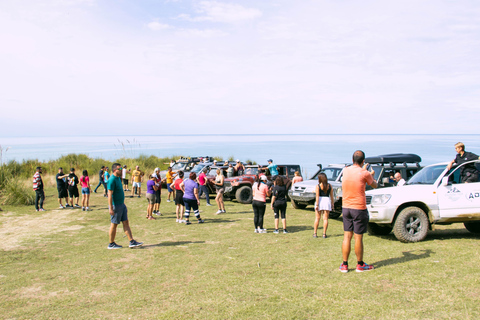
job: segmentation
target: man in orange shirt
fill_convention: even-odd
[[[369,164],[364,164],[365,156],[364,151],[356,150],[353,155],[353,165],[344,169],[342,179],[342,189],[343,193],[342,198],[342,209],[344,229],[344,238],[342,248],[343,262],[339,268],[340,271],[344,273],[348,272],[348,260],[351,249],[351,240],[354,235],[355,242],[355,253],[358,261],[356,270],[357,272],[370,271],[375,268],[371,265],[364,263],[363,258],[364,249],[363,244],[363,234],[367,232],[367,228],[369,217],[366,205],[365,189],[367,184],[377,189],[377,183],[373,178],[375,171],[368,172],[366,169]]]

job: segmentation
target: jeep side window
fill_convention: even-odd
[[[411,178],[417,171],[413,169],[407,169],[406,172],[406,176],[405,180],[407,180]]]
[[[449,184],[456,184],[460,183],[460,166],[453,169],[448,172],[447,172]]]

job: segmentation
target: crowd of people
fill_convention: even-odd
[[[364,151],[356,150],[352,158],[353,164],[344,169],[342,178],[343,204],[342,213],[343,217],[344,237],[342,245],[342,254],[343,262],[338,269],[344,273],[349,271],[348,264],[352,238],[354,239],[355,254],[357,258],[356,272],[372,271],[374,267],[364,262],[363,234],[367,232],[369,217],[366,205],[365,188],[367,184],[374,188],[378,186],[374,178],[374,170],[368,171]],[[115,243],[116,228],[122,222],[124,231],[130,242],[129,247],[136,247],[144,244],[134,240],[128,221],[128,211],[124,201],[126,191],[130,191],[127,175],[131,173],[132,191],[130,197],[141,196],[142,184],[145,174],[137,165],[134,171],[128,170],[126,165],[122,166],[118,163],[113,163],[111,175],[108,167],[102,166],[99,172],[99,182],[94,191],[103,185],[105,195],[108,199],[108,206],[111,219],[108,249],[117,249],[123,247]],[[271,197],[271,208],[274,213],[274,233],[279,233],[280,218],[284,234],[288,234],[286,221],[287,201],[287,186],[282,176],[278,175],[277,167],[270,158],[266,169],[270,170],[272,183],[269,187],[267,176],[257,174],[252,189],[253,196],[252,207],[254,215],[254,233],[268,233],[264,226],[264,217],[266,209],[267,197]],[[176,222],[191,225],[190,217],[193,212],[198,223],[204,223],[199,208],[201,195],[205,193],[207,206],[211,206],[207,185],[206,168],[198,176],[192,171],[186,179],[183,171],[173,172],[170,166],[165,178],[168,192],[167,202],[175,201],[176,211]],[[59,208],[80,208],[78,187],[80,183],[82,196],[82,211],[88,211],[91,191],[89,173],[84,169],[80,180],[75,173],[75,168],[71,168],[68,174],[64,173],[63,168],[59,168],[56,178]],[[332,209],[333,199],[332,187],[324,173],[319,173],[318,184],[315,189],[316,198],[315,205],[314,238],[318,238],[317,233],[323,215],[322,237],[327,239],[328,220],[329,214]],[[161,190],[162,179],[158,167],[148,176],[146,197],[148,201],[146,218],[150,220],[156,219],[153,215],[160,216]],[[42,168],[38,167],[33,178],[33,187],[35,191],[35,211],[45,211],[43,207],[45,196],[42,175]],[[223,170],[217,169],[214,184],[216,192],[215,200],[218,207],[216,214],[226,213],[223,195],[225,188]],[[480,157],[475,154],[465,151],[465,146],[458,142],[455,146],[458,155],[449,163],[448,168]],[[478,173],[474,165],[462,169],[462,182],[478,181]],[[400,187],[406,182],[398,173],[392,177]],[[294,184],[303,180],[299,172],[295,172],[295,176],[290,182]],[[234,170],[245,170],[239,159]],[[228,164],[229,169],[234,166]]]

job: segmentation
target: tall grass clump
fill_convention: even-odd
[[[30,205],[34,204],[35,196],[31,188],[27,188],[25,181],[13,178],[9,178],[4,184],[0,194],[1,200],[2,205]]]

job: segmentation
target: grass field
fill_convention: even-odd
[[[371,319],[478,319],[480,315],[479,238],[466,231],[462,224],[438,227],[423,242],[411,244],[400,243],[391,235],[383,237],[365,236],[365,261],[376,266],[374,272],[354,273],[356,262],[353,252],[350,258],[350,272],[344,275],[337,270],[341,260],[342,220],[331,220],[327,239],[312,237],[314,216],[313,209],[287,211],[288,234],[273,234],[273,212],[267,208],[266,219],[267,234],[254,234],[252,206],[226,201],[227,214],[215,215],[217,208],[200,205],[205,223],[188,225],[175,223],[174,204],[165,202],[166,193],[163,189],[161,209],[163,216],[154,221],[145,220],[146,198],[126,198],[134,238],[145,243],[143,247],[130,250],[120,226],[116,241],[125,248],[118,250],[107,250],[109,221],[106,198],[99,194],[92,194],[92,212],[83,212],[78,209],[57,210],[56,188],[48,187],[45,212],[35,212],[33,207],[2,207],[0,214],[0,288],[0,318],[7,319],[189,319],[324,319],[328,318]]]

